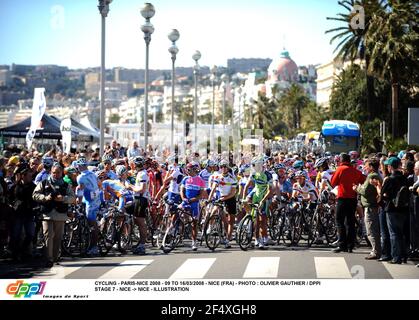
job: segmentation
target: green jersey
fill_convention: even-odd
[[[272,186],[272,176],[269,172],[265,171],[266,172],[257,173],[253,173],[250,178],[253,183],[254,183],[254,187],[253,191],[254,195],[253,200],[257,202],[262,200],[268,191],[269,187]]]

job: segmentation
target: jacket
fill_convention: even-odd
[[[357,188],[357,192],[361,195],[361,203],[363,207],[370,208],[374,208],[378,207],[378,204],[377,199],[378,195],[377,188],[373,185],[370,183],[371,179],[375,179],[381,181],[382,183],[382,180],[378,173],[373,172],[368,175],[363,185],[362,185]]]
[[[353,190],[353,186],[364,183],[366,177],[359,171],[347,163],[343,163],[342,165],[338,167],[336,171],[333,175],[331,180],[331,184],[333,188],[338,186],[338,192],[337,199],[357,199],[357,193]]]
[[[385,210],[388,212],[405,212],[406,210],[400,210],[396,209],[394,205],[392,200],[396,198],[398,192],[402,186],[407,186],[407,180],[405,176],[399,171],[395,171],[391,176],[386,179],[383,185],[381,192],[381,196],[384,201],[385,205]]]

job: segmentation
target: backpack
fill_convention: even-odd
[[[407,186],[402,186],[399,191],[398,191],[396,196],[392,201],[395,208],[399,210],[406,209],[409,207],[410,195],[410,194],[409,190]]]

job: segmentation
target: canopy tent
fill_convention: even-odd
[[[60,130],[61,120],[55,117],[44,114],[44,115],[40,123],[40,128],[38,128],[36,132],[35,139],[56,139],[58,140],[62,139],[61,131]],[[14,125],[0,129],[0,136],[8,138],[25,138],[31,124],[31,117],[28,118]],[[91,142],[98,138],[98,134],[84,127],[76,121],[72,119],[72,124],[71,133],[73,141],[78,141]]]
[[[85,142],[92,142],[96,140],[99,140],[99,135],[95,132],[92,131],[87,128],[86,128],[78,122],[72,118],[70,118],[71,120],[71,130],[77,132],[77,139],[71,139],[74,140]],[[60,124],[62,120],[55,116],[50,116],[59,122]]]
[[[78,123],[82,125],[84,127],[96,133],[99,140],[100,135],[99,130],[100,132],[100,129],[93,125],[90,121],[87,116],[85,117],[80,119],[80,120]],[[113,141],[113,136],[105,132],[105,142],[110,142],[112,139]]]

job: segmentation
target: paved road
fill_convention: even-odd
[[[360,248],[352,254],[346,253],[335,254],[330,252],[330,248],[316,248],[312,249],[302,248],[270,247],[268,251],[252,250],[245,252],[236,247],[228,250],[219,249],[212,253],[207,249],[201,248],[196,252],[192,252],[189,247],[183,247],[167,255],[156,249],[149,250],[146,256],[120,255],[113,253],[106,257],[88,258],[64,258],[60,264],[48,270],[32,265],[13,265],[7,264],[3,261],[0,265],[0,278],[85,279],[232,279],[260,278],[301,279],[349,279],[354,278],[377,279],[419,279],[419,270],[412,261],[402,265],[391,265],[385,262],[369,261],[364,259],[368,252],[368,248]]]

